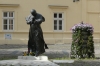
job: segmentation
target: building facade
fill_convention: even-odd
[[[94,35],[93,33],[94,38],[94,42],[100,42],[100,32],[99,27],[100,29],[100,0],[0,0],[0,44],[27,44],[28,39],[29,25],[26,24],[25,17],[26,17],[30,14],[30,10],[32,9],[36,9],[37,12],[41,14],[45,17],[45,23],[44,21],[41,25],[43,31],[44,37],[45,40],[47,44],[62,44],[71,43],[72,41],[72,31],[70,29],[72,26],[82,21],[85,23],[88,23],[93,25],[94,29]]]

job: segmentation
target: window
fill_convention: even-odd
[[[14,28],[14,12],[3,12],[3,30],[13,30]]]
[[[60,30],[58,31],[63,30],[63,13],[54,13],[54,30]]]

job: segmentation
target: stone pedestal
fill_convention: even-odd
[[[50,61],[49,61],[47,56],[37,56],[39,57],[31,56],[18,56],[18,59],[12,60],[4,60],[0,61],[0,66],[60,66],[56,64]]]
[[[37,56],[39,57],[33,56],[18,56],[18,59],[29,60],[41,60],[48,61],[48,57],[46,56]]]

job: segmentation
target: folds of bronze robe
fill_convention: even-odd
[[[43,33],[41,27],[41,23],[46,20],[44,18],[42,15],[38,14],[37,14],[30,25],[29,35],[28,48],[29,51],[27,52],[30,52],[30,49],[34,54],[35,52],[35,56],[39,56],[41,54],[45,52],[45,50],[44,46],[48,46],[46,45],[43,37]],[[47,48],[49,47],[45,47]]]

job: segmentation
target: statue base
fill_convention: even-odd
[[[29,60],[41,60],[48,61],[48,57],[46,56],[37,56],[39,57],[33,56],[18,56],[18,59]]]
[[[47,56],[37,56],[39,57],[33,56],[18,56],[18,59],[10,60],[4,60],[0,61],[0,66],[59,66],[59,65],[50,61],[49,61]]]

